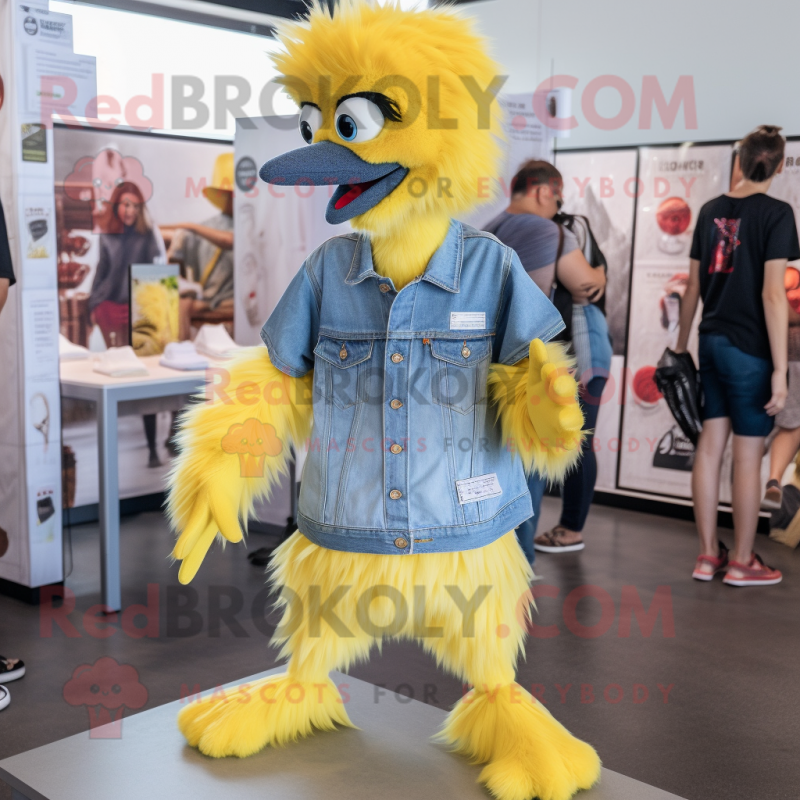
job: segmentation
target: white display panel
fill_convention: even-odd
[[[783,170],[773,178],[768,194],[789,203],[794,209],[796,224],[800,225],[800,141],[788,141],[786,146]],[[793,262],[796,267],[798,262]]]
[[[261,344],[260,330],[290,282],[310,253],[329,238],[352,230],[348,223],[333,226],[325,221],[325,209],[335,186],[307,186],[287,187],[267,185],[256,174],[265,161],[305,145],[298,131],[298,116],[276,118],[238,119],[235,140],[236,187],[235,200],[235,338],[238,344]]]
[[[5,88],[0,119],[0,186],[17,284],[11,289],[0,322],[0,522],[2,549],[0,556],[0,577],[31,588],[62,580],[60,407],[58,385],[56,263],[54,219],[52,134],[41,123],[41,112],[30,96],[36,86],[25,81],[29,56],[54,48],[64,56],[71,55],[71,18],[13,2],[0,3],[0,29],[6,34],[0,53],[0,76]]]
[[[589,221],[596,240],[608,263],[608,281],[605,297],[606,314],[615,355],[624,355],[626,344],[626,324],[627,320],[637,172],[637,149],[629,149],[576,152],[563,151],[556,154],[555,164],[564,179],[563,199],[565,212],[585,216]]]
[[[598,467],[597,489],[613,491],[616,487],[617,465],[620,446],[620,425],[627,326],[631,257],[636,189],[637,149],[630,149],[577,152],[562,151],[556,154],[555,163],[564,180],[564,212],[585,216],[589,221],[596,240],[608,263],[608,280],[605,298],[605,310],[613,346],[611,376],[606,385],[598,418],[594,443]]]
[[[624,446],[620,437],[624,364],[624,357],[620,355],[613,355],[611,363],[610,376],[603,393],[593,441],[597,464],[597,474],[596,489],[600,491],[614,491],[617,487],[617,468],[620,449]]]
[[[654,383],[654,370],[666,347],[674,347],[677,341],[680,304],[688,279],[691,241],[698,212],[704,203],[729,189],[732,145],[687,146],[660,148],[641,148],[633,268],[622,433],[624,445],[620,454],[619,487],[685,498],[691,497],[691,471],[694,449],[682,434]],[[698,313],[689,343],[689,350],[697,362],[697,332]],[[722,501],[729,498],[727,483],[723,480]]]

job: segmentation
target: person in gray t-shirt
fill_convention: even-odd
[[[512,197],[508,207],[484,228],[516,251],[523,266],[537,286],[551,299],[556,277],[572,296],[573,304],[583,307],[599,299],[605,290],[605,271],[591,268],[573,232],[551,220],[561,208],[562,177],[552,164],[540,161],[530,161],[523,165],[512,182]],[[580,532],[582,524],[572,523],[575,530],[566,530],[563,523],[564,535],[557,531],[557,538],[552,545],[540,542],[541,536],[534,541],[541,501],[545,488],[545,480],[534,474],[527,480],[535,516],[518,527],[517,538],[528,560],[533,564],[536,548],[546,552],[578,550],[584,547]],[[583,496],[578,500],[570,496],[569,505],[583,516],[591,500],[591,493],[583,489],[583,463],[594,456],[584,448],[584,457],[572,475],[577,476],[573,481],[581,484],[578,493]],[[588,419],[587,407],[582,404],[583,412]],[[597,410],[594,403],[590,410]]]
[[[555,276],[555,264],[559,242],[559,226],[549,219],[530,213],[504,210],[484,228],[493,234],[502,242],[516,251],[525,270],[544,293],[549,297]],[[572,232],[564,230],[561,252],[562,257],[567,255],[578,249],[579,245],[576,238]]]

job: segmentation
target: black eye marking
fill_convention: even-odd
[[[350,98],[360,97],[369,100],[377,106],[381,112],[385,120],[396,122],[400,122],[402,118],[399,107],[396,102],[387,96],[381,93],[365,91],[349,94],[342,97],[337,101],[337,106],[346,100]]]

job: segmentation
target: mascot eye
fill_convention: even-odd
[[[345,141],[356,143],[367,141],[375,138],[384,126],[385,120],[383,114],[377,105],[366,98],[360,97],[350,97],[340,103],[336,110],[335,121],[335,127],[338,135]]]
[[[306,103],[301,110],[299,124],[299,129],[302,136],[306,143],[311,144],[317,131],[321,128],[322,118],[320,110],[315,106]]]

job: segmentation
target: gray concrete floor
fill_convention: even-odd
[[[756,546],[767,562],[785,571],[784,584],[768,589],[740,589],[691,581],[690,574],[697,548],[693,524],[609,508],[593,507],[585,534],[588,544],[583,553],[539,557],[536,567],[541,595],[536,623],[556,636],[529,638],[526,660],[519,667],[519,681],[535,690],[567,728],[596,746],[607,768],[692,800],[786,800],[798,798],[800,722],[796,708],[800,639],[797,635],[800,604],[799,555],[760,536]],[[0,759],[89,729],[88,708],[71,706],[64,700],[64,687],[76,668],[106,655],[135,668],[149,695],[144,710],[179,699],[183,686],[209,688],[276,666],[276,653],[267,645],[275,617],[262,611],[266,597],[263,574],[248,564],[243,546],[214,551],[181,601],[196,602],[194,623],[188,615],[178,620],[167,608],[178,603],[177,569],[166,559],[172,540],[162,515],[153,512],[122,520],[123,607],[147,603],[147,583],[158,600],[158,629],[154,637],[135,638],[117,621],[106,625],[107,639],[90,633],[83,615],[100,601],[98,531],[94,524],[72,530],[74,567],[66,583],[76,597],[66,631],[42,617],[37,608],[0,596],[0,654],[23,657],[29,668],[25,678],[10,685],[12,705],[0,714]],[[351,670],[356,677],[446,709],[462,692],[458,681],[443,674],[414,643],[389,643],[368,662]],[[625,622],[638,599],[646,611],[656,596],[669,601],[649,632],[634,617],[627,635]],[[557,522],[558,500],[545,497],[542,525]],[[579,586],[602,599],[582,599],[573,610],[567,598]],[[228,596],[235,605],[227,623],[211,610],[228,604]],[[8,788],[0,787],[0,799],[11,797]],[[254,535],[250,548],[267,542]],[[731,544],[731,531],[721,531],[722,538]]]

